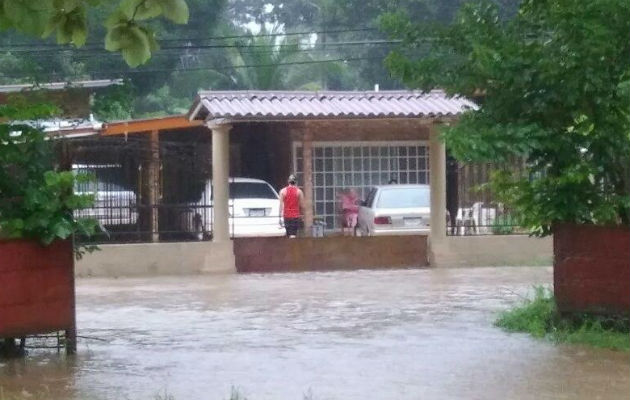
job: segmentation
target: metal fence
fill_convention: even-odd
[[[152,143],[146,135],[138,135],[125,138],[81,138],[68,142],[72,168],[77,173],[89,173],[92,177],[92,181],[77,185],[75,192],[94,196],[94,205],[87,209],[75,211],[76,216],[97,219],[102,231],[91,237],[77,237],[79,243],[117,243],[163,241],[209,240],[212,235],[212,204],[207,187],[210,181],[211,159],[208,135],[178,135],[161,134],[159,143]]]
[[[508,169],[521,174],[524,170],[523,162],[515,160],[505,165],[498,165],[489,163],[477,164],[462,164],[449,158],[447,166],[447,235],[497,235],[524,234],[528,232],[519,223],[519,216],[497,200],[495,195],[487,184],[490,180],[491,174],[495,171]]]

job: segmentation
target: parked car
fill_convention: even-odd
[[[87,209],[77,210],[74,212],[76,217],[82,217],[93,218],[97,220],[101,226],[129,225],[137,223],[138,215],[136,200],[136,194],[132,191],[125,188],[120,184],[109,181],[107,180],[119,174],[120,166],[115,164],[97,165],[86,166],[86,165],[75,164],[71,168],[78,173],[89,173],[95,176],[95,181],[86,182],[78,184],[74,189],[76,194],[88,194],[94,196],[94,203],[92,207]]]
[[[368,193],[366,200],[362,202],[359,211],[355,235],[360,236],[412,234],[425,233],[430,230],[430,186],[422,184],[394,184],[373,187]]]
[[[286,232],[279,224],[279,195],[270,184],[263,180],[248,178],[230,178],[229,189],[229,225],[230,233],[235,237],[270,236],[283,236]],[[193,224],[197,237],[201,239],[212,230],[213,208],[208,213],[195,212]],[[212,183],[208,180],[203,198],[208,199],[207,204],[212,204]],[[196,207],[202,204],[196,202]]]

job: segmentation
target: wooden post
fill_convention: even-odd
[[[302,148],[303,154],[303,175],[304,183],[303,181],[304,203],[304,227],[307,237],[313,224],[314,215],[313,217],[313,184],[312,137],[312,127],[305,123],[304,128]]]

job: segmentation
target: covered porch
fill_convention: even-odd
[[[213,242],[230,242],[228,185],[231,174],[230,165],[231,145],[239,144],[242,150],[240,164],[245,175],[267,180],[279,189],[284,185],[288,174],[296,173],[305,195],[304,233],[308,236],[315,221],[320,219],[331,232],[338,227],[336,201],[339,190],[350,187],[356,189],[364,200],[370,186],[387,184],[391,182],[430,184],[431,211],[430,238],[431,246],[446,240],[447,215],[446,204],[446,154],[444,145],[439,139],[439,126],[456,122],[458,115],[476,106],[465,98],[449,97],[440,91],[429,92],[385,92],[200,92],[188,117],[193,121],[202,121],[212,131],[212,165],[214,204]],[[270,252],[277,251],[282,239],[260,239],[260,245],[249,239],[237,239],[235,250],[237,270],[263,270],[274,262]],[[318,241],[303,240],[291,245],[292,264],[301,264],[312,255],[320,258],[332,244],[320,242],[323,251],[316,251]],[[423,254],[414,254],[401,263],[405,266],[423,266],[432,258],[426,237],[419,239],[424,246],[407,237],[392,237],[391,239],[419,250]],[[360,238],[344,238],[348,251],[356,260],[344,260],[350,266],[366,266],[376,263],[370,252],[356,250],[371,245]],[[287,260],[276,261],[277,268],[286,269]],[[381,248],[383,254],[392,244],[371,244]]]
[[[439,127],[457,122],[458,115],[476,105],[464,99],[449,97],[438,91],[428,93],[406,92],[200,92],[188,115],[148,120],[125,121],[106,124],[100,136],[121,138],[141,137],[140,146],[145,149],[139,190],[147,203],[142,207],[143,243],[104,245],[102,251],[89,256],[79,264],[79,274],[104,276],[133,274],[256,271],[322,269],[326,263],[332,268],[396,267],[533,264],[550,254],[551,243],[522,236],[502,237],[447,237],[447,162],[444,144],[439,140]],[[363,198],[370,186],[387,184],[391,182],[430,184],[430,234],[413,237],[395,236],[387,239],[338,237],[337,196],[340,189],[355,188]],[[278,191],[292,172],[298,175],[298,185],[304,190],[306,203],[304,237],[288,243],[284,238],[232,238],[229,190],[232,177],[256,178],[268,182]],[[171,198],[210,212],[212,222],[210,235],[169,243],[168,222],[163,212]],[[194,138],[183,158],[168,162],[167,157],[175,139],[181,142]],[[325,223],[328,235],[324,239],[308,237],[316,220]],[[195,160],[188,169],[173,173],[171,165],[187,161],[194,156]],[[142,265],[133,271],[118,266],[135,259]],[[204,181],[212,186],[212,198],[203,198]],[[326,258],[335,252],[344,254],[340,257]],[[397,260],[392,253],[403,255]]]

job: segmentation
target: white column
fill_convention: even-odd
[[[303,148],[303,164],[304,212],[304,232],[306,236],[310,236],[312,226],[314,221],[313,208],[313,168],[312,155],[313,151],[312,144],[312,137],[313,135],[310,126],[306,125],[303,137],[302,150]]]
[[[431,226],[430,239],[432,243],[443,241],[446,237],[446,156],[445,145],[439,138],[439,133],[435,126],[431,126],[429,155],[430,161],[430,191],[431,213]]]
[[[229,200],[228,196],[229,184],[229,132],[232,126],[228,124],[221,124],[211,123],[207,125],[212,131],[212,186],[213,208],[213,242],[224,242],[230,240],[229,223]]]

